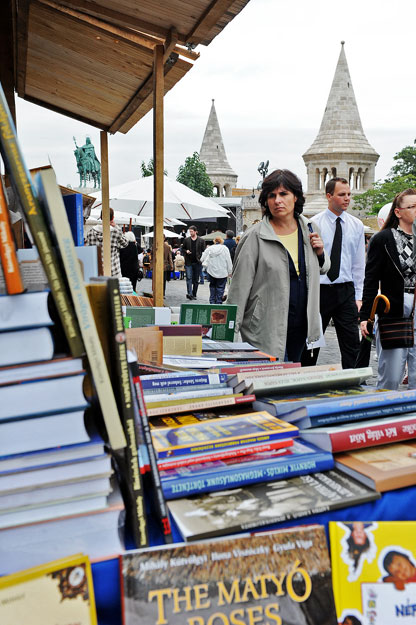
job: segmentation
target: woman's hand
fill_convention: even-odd
[[[361,333],[364,338],[367,336],[369,336],[369,333],[367,327],[367,321],[363,321],[360,323],[360,327]]]
[[[323,254],[324,250],[324,245],[322,240],[318,233],[314,232],[313,232],[309,234],[310,242],[313,249],[317,256],[321,256]]]

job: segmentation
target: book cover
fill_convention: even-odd
[[[185,334],[187,335],[163,335],[163,355],[169,355],[198,356],[202,354],[202,339],[200,335]],[[171,326],[174,327],[181,327],[179,326]]]
[[[56,181],[55,174],[52,167],[39,172],[36,177],[42,209],[52,228],[68,279],[76,313],[80,324],[80,329],[84,343],[91,371],[105,424],[110,445],[114,449],[119,449],[127,446],[104,356],[84,282],[79,262],[76,253],[61,193]]]
[[[230,394],[232,395],[205,397],[190,401],[189,399],[177,400],[170,400],[162,402],[156,402],[148,407],[147,412],[149,417],[159,416],[159,415],[193,411],[198,411],[205,410],[209,408],[221,408],[225,406],[230,406],[251,403],[255,400],[255,396],[252,394],[245,395],[241,394]]]
[[[180,311],[180,324],[197,324],[203,326],[203,335],[216,340],[225,340],[234,341],[235,324],[237,311],[237,306],[233,305],[222,305],[220,306],[212,304],[181,304]]]
[[[321,450],[312,445],[295,440],[292,447],[262,452],[254,453],[249,456],[216,460],[168,470],[164,469],[161,473],[162,486],[166,499],[172,499],[199,493],[204,493],[280,479],[332,469],[334,465],[332,454]]]
[[[197,387],[191,390],[188,387],[187,391],[183,389],[179,390],[172,389],[157,393],[153,391],[144,395],[147,407],[149,408],[161,406],[162,403],[171,401],[176,402],[183,400],[196,400],[207,397],[215,397],[235,395],[232,388],[225,386],[213,385],[213,386],[202,388]]]
[[[133,361],[129,361],[129,365],[135,392],[135,396],[137,403],[140,423],[139,424],[145,444],[149,460],[152,489],[150,494],[152,503],[157,516],[165,543],[170,543],[173,541],[172,532],[167,507],[164,496],[154,447],[148,419],[140,377],[138,374],[138,367],[137,363]]]
[[[319,389],[328,389],[332,387],[338,388],[344,386],[350,386],[362,384],[367,379],[372,376],[373,372],[371,367],[363,367],[365,368],[335,370],[331,371],[319,371],[311,374],[287,375],[272,378],[254,379],[248,388],[248,392],[258,395],[263,395],[271,393],[281,394],[293,392],[300,389],[304,391]]]
[[[222,366],[216,370],[212,369],[211,372],[224,373],[228,375],[234,375],[241,372],[253,372],[262,371],[267,372],[281,369],[299,367],[301,363],[285,362],[281,363],[275,362],[269,362],[261,364],[256,363],[256,364],[251,363],[247,364],[241,364],[229,366],[227,365]]]
[[[127,346],[129,350],[134,350],[136,356],[143,364],[145,363],[158,366],[162,365],[163,357],[163,337],[162,332],[153,327],[144,327],[142,328],[126,328],[126,334]]]
[[[39,205],[36,192],[25,164],[18,142],[16,132],[4,92],[0,84],[0,152],[7,167],[14,190],[19,199],[43,264],[54,299],[72,355],[79,356],[84,353],[84,345],[80,334],[78,321],[67,288],[55,248],[52,243],[50,232]],[[31,319],[27,314],[27,319]]]
[[[416,521],[387,521],[367,522],[358,521],[354,522],[329,522],[333,587],[337,614],[339,623],[358,625],[398,625],[404,623],[413,623],[415,619],[416,567],[416,554],[415,543]]]
[[[67,625],[72,622],[81,625],[97,625],[97,618],[95,604],[93,582],[90,562],[88,556],[80,554],[59,560],[52,561],[42,565],[0,578],[0,621],[5,624],[10,622],[16,625]]]
[[[283,416],[305,406],[309,407],[314,404],[325,404],[331,399],[333,400],[344,399],[373,394],[391,392],[384,390],[378,390],[364,386],[354,386],[346,388],[332,389],[325,391],[318,390],[308,395],[301,393],[290,393],[282,395],[278,394],[271,396],[264,396],[255,401],[256,410],[266,410],[276,416],[283,418]]]
[[[11,366],[39,361],[40,360],[48,360],[52,358],[55,350],[55,343],[53,334],[50,327],[40,327],[24,330],[9,331],[0,333],[0,367]],[[3,377],[0,372],[0,376]]]
[[[38,292],[31,292],[14,295],[0,295],[0,331],[6,331],[22,329],[34,327],[52,326],[53,322],[49,312],[48,303],[49,290],[45,290]]]
[[[380,494],[337,470],[331,470],[326,472],[300,476],[279,481],[256,484],[234,489],[204,494],[170,501],[168,507],[184,539],[188,541],[192,541],[239,532],[293,519],[299,519],[315,514],[372,501],[379,498]],[[307,523],[307,518],[302,521]]]
[[[24,363],[0,368],[0,385],[24,381],[30,379],[51,378],[78,373],[84,371],[82,360],[81,358],[64,357],[66,356],[42,361],[33,362],[28,364]],[[1,345],[1,334],[0,336],[0,347]]]
[[[82,194],[78,193],[71,193],[63,196],[63,200],[65,207],[75,246],[84,246],[84,231],[83,208],[83,203]]]
[[[416,390],[396,391],[377,391],[373,390],[358,394],[354,393],[350,396],[342,396],[338,398],[324,398],[320,401],[305,401],[303,406],[299,406],[298,402],[290,402],[288,406],[283,407],[272,400],[260,400],[256,403],[272,413],[277,413],[272,409],[278,407],[279,415],[292,404],[293,408],[283,413],[286,420],[294,422],[301,428],[311,428],[341,423],[371,419],[377,417],[387,417],[394,414],[398,415],[416,410]],[[270,407],[269,411],[266,404]]]
[[[274,367],[269,370],[249,371],[244,370],[236,373],[234,376],[230,377],[229,382],[232,387],[239,383],[245,381],[249,382],[251,379],[268,378],[275,376],[279,377],[283,375],[296,375],[300,374],[305,375],[310,375],[315,372],[324,371],[330,371],[341,370],[341,364],[331,364],[327,365],[318,365],[311,367],[301,367],[300,365],[296,367]]]
[[[7,202],[2,183],[0,179],[0,262],[4,279],[5,280],[6,290],[8,294],[15,294],[22,293],[25,289],[20,270],[9,215]]]
[[[195,374],[191,376],[183,376],[175,375],[168,377],[161,377],[158,379],[153,376],[144,376],[141,378],[142,386],[144,393],[154,389],[181,389],[208,386],[226,383],[228,378],[227,374]]]
[[[330,565],[325,533],[321,525],[247,535],[196,544],[182,545],[126,553],[121,557],[122,593],[124,625],[135,625],[140,622],[150,625],[162,624],[177,625],[237,625],[286,624],[333,625],[336,621],[331,582]]]
[[[294,439],[279,439],[265,443],[259,443],[251,445],[244,445],[234,448],[228,448],[206,453],[187,454],[182,456],[175,456],[171,458],[158,459],[158,465],[160,470],[165,470],[170,469],[208,462],[213,462],[217,460],[223,460],[229,458],[237,458],[240,460],[247,458],[252,454],[258,454],[264,452],[268,452],[279,449],[286,449],[290,447],[294,444]]]
[[[387,446],[381,446],[341,453],[335,456],[335,466],[344,472],[354,477],[363,483],[380,492],[406,487],[416,484],[416,442],[395,443]]]
[[[155,308],[148,306],[137,306],[124,305],[123,308],[123,313],[124,317],[129,318],[128,328],[135,328],[142,327],[155,324]]]
[[[416,438],[416,413],[399,416],[385,417],[381,419],[369,420],[322,428],[300,429],[300,436],[303,440],[311,442],[321,448],[334,453],[392,443]]]
[[[298,435],[298,428],[288,423],[272,417],[267,412],[258,412],[200,422],[179,427],[154,429],[152,435],[155,450],[159,458],[188,453],[205,452],[209,450],[222,449],[229,447],[235,447],[245,443],[264,442],[275,439],[293,437]]]

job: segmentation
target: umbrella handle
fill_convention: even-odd
[[[375,298],[372,307],[370,315],[370,318],[367,320],[371,323],[374,323],[374,320],[378,303],[381,300],[383,300],[385,304],[384,311],[386,313],[388,313],[390,309],[390,304],[389,300],[386,296],[382,294],[378,294]]]

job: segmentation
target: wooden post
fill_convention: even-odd
[[[109,197],[109,179],[108,156],[108,135],[106,131],[101,131],[100,134],[101,160],[101,175],[102,197],[102,214],[103,236],[103,248],[102,252],[103,262],[103,272],[105,276],[111,276],[110,222]]]
[[[0,3],[0,56],[1,60],[0,69],[0,79],[5,95],[15,125],[16,127],[16,116],[14,92],[15,83],[14,82],[14,57],[13,46],[14,46],[13,37],[12,1],[7,0]]]
[[[164,208],[163,204],[164,186],[164,124],[163,109],[164,87],[164,74],[163,65],[164,45],[156,45],[154,49],[153,88],[153,149],[154,171],[154,226],[153,249],[153,290],[154,306],[163,306],[163,249],[164,244],[163,235],[163,226]]]

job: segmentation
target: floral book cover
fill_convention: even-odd
[[[338,621],[341,625],[380,625],[415,624],[416,617],[416,521],[361,522],[333,522],[329,523],[333,585]]]
[[[330,564],[324,528],[316,525],[219,539],[184,545],[182,544],[124,553],[120,558],[122,585],[123,616],[125,625],[331,625],[337,625],[331,582]]]

